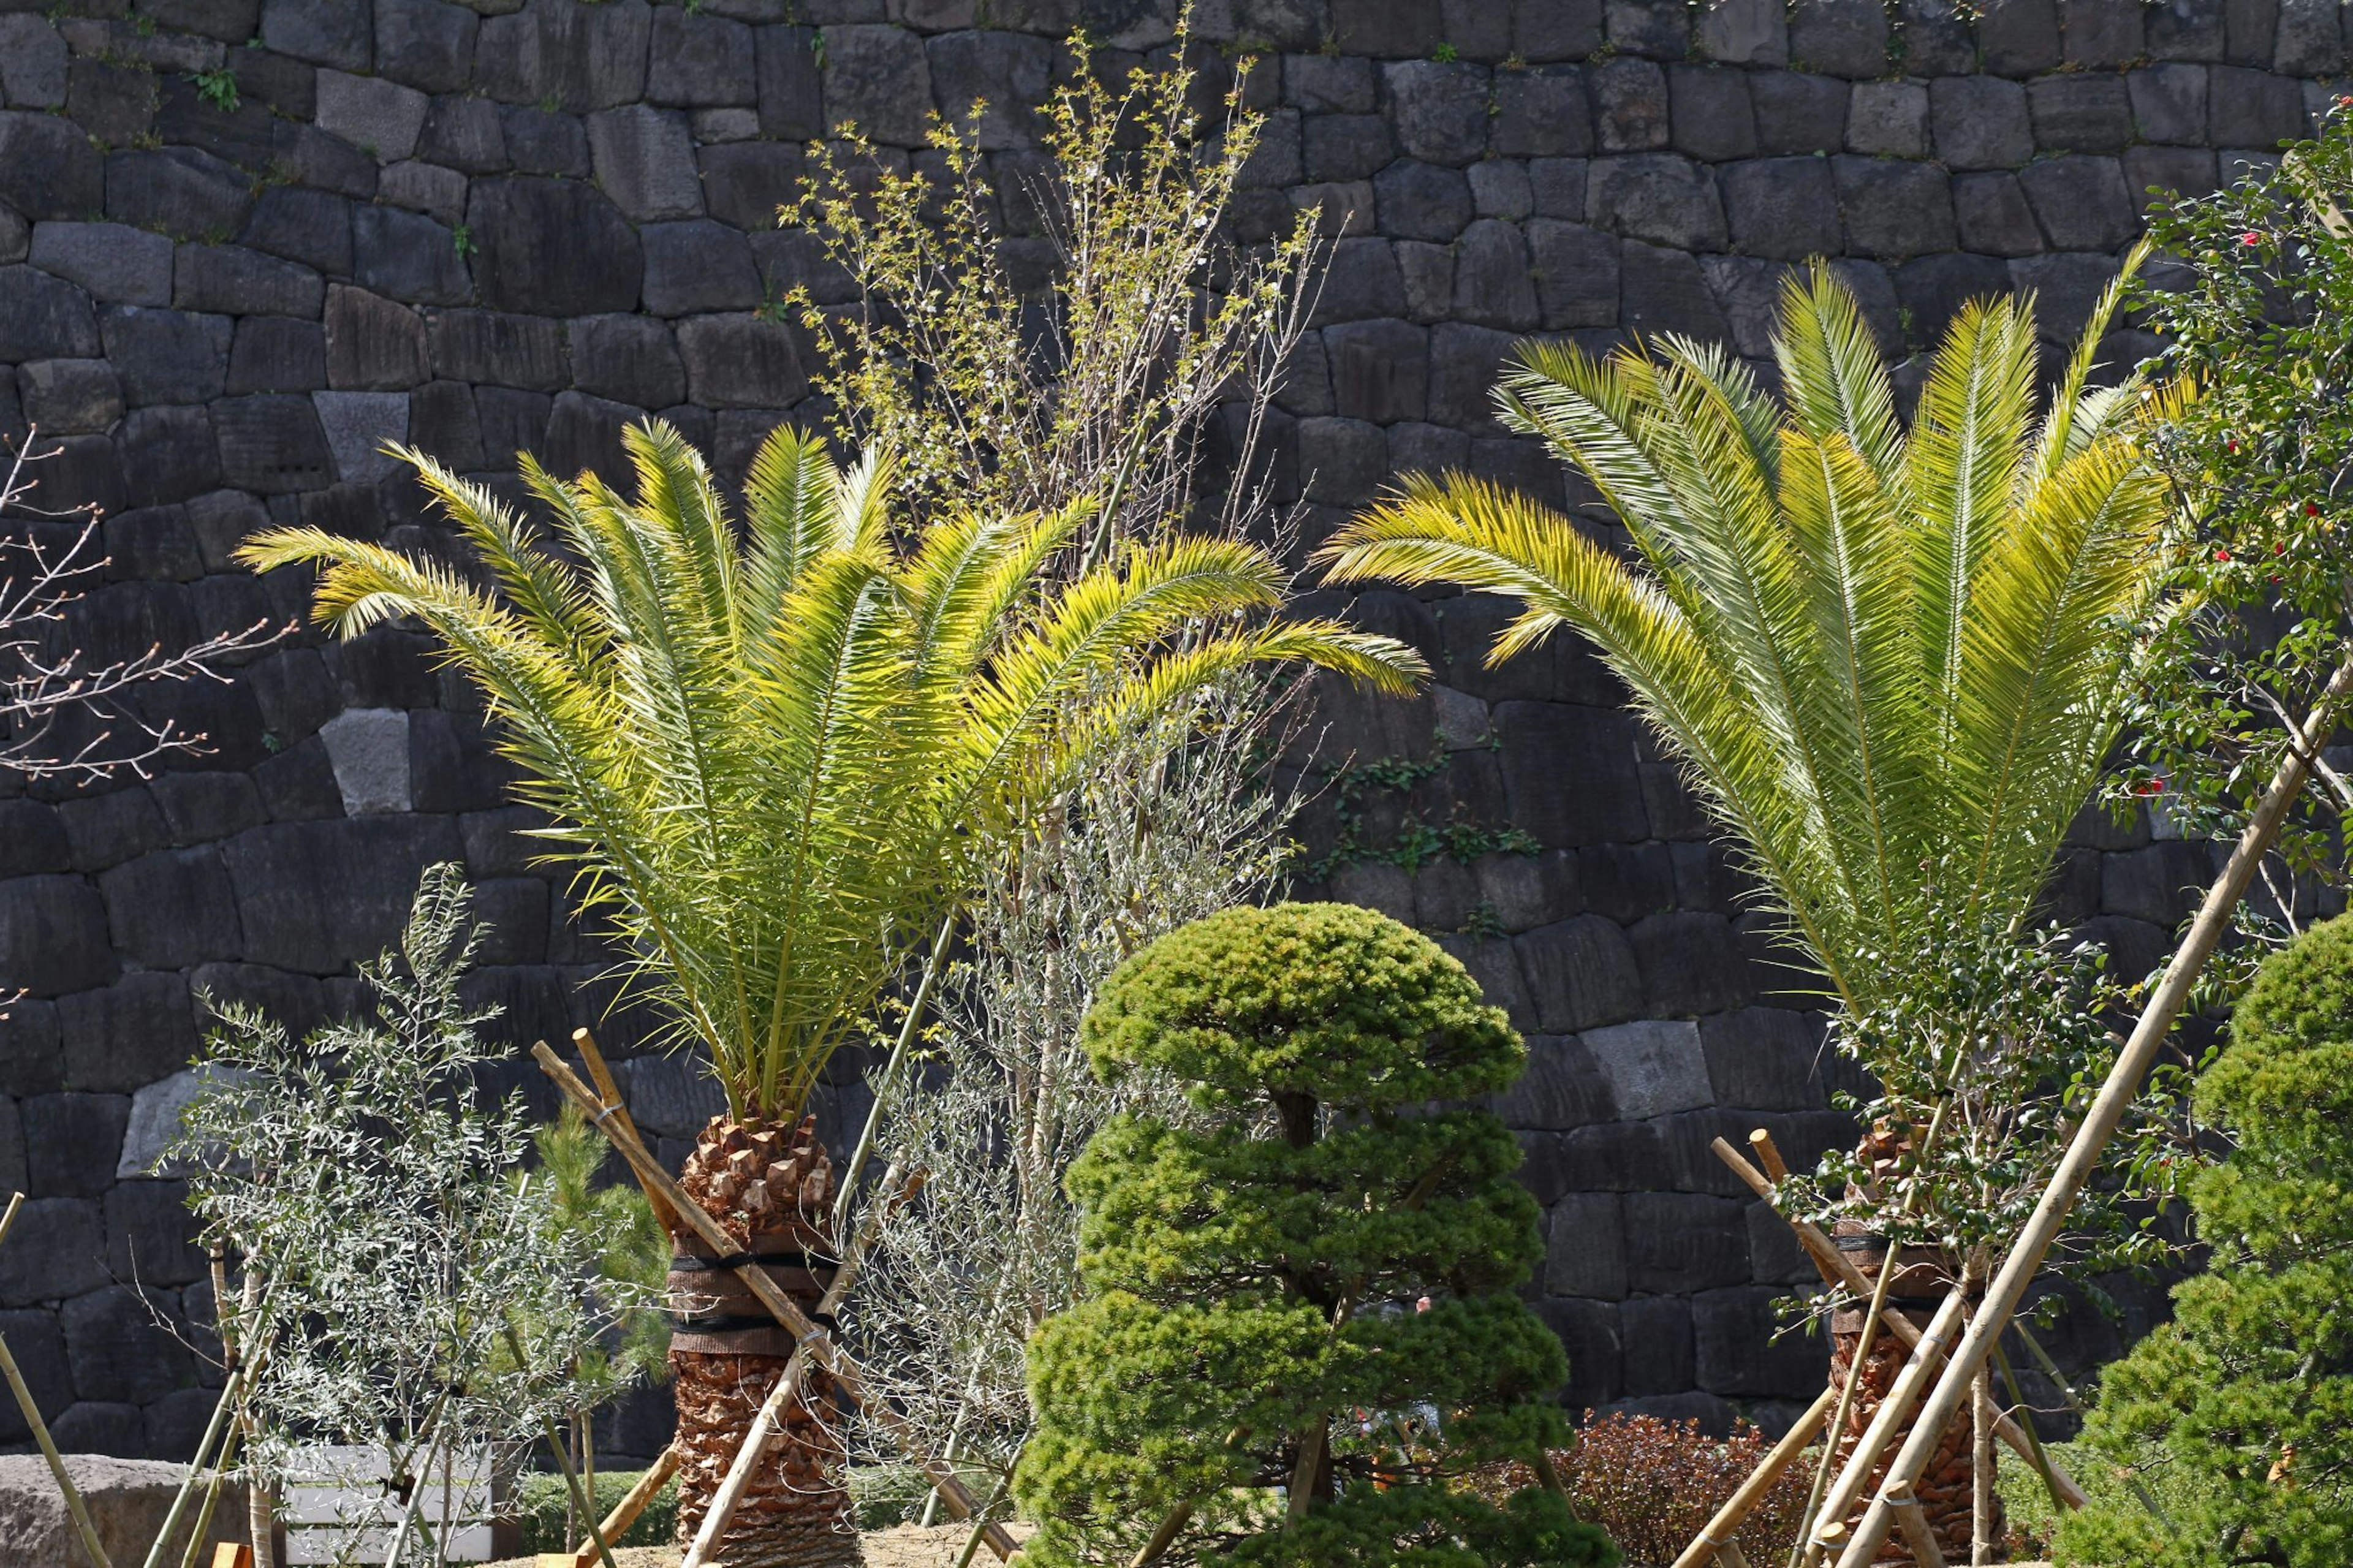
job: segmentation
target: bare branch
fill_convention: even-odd
[[[293,629],[262,621],[168,652],[159,643],[131,658],[93,664],[69,636],[69,608],[85,597],[109,561],[99,550],[101,512],[87,504],[49,510],[29,500],[38,483],[30,466],[59,456],[62,447],[37,451],[37,430],[30,430],[9,456],[5,480],[0,480],[0,518],[11,518],[10,531],[0,535],[0,767],[33,778],[62,777],[88,783],[123,770],[145,778],[153,763],[168,754],[202,754],[206,736],[168,717],[152,718],[138,711],[131,700],[146,689],[194,680],[229,681],[221,667],[269,645]]]

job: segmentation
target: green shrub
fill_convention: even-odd
[[[532,1470],[522,1475],[520,1483],[523,1549],[527,1553],[569,1552],[587,1536],[584,1524],[576,1540],[565,1540],[567,1487],[563,1475]],[[608,1545],[658,1546],[670,1544],[675,1537],[678,1504],[675,1477],[665,1482],[629,1530]],[[600,1522],[645,1473],[640,1470],[613,1471],[598,1470],[594,1479],[595,1505]]]
[[[1155,1069],[1180,1080],[1201,1116],[1194,1126],[1129,1115],[1108,1123],[1072,1170],[1068,1185],[1082,1211],[1081,1275],[1091,1299],[1047,1321],[1031,1342],[1030,1381],[1040,1425],[1017,1477],[1017,1494],[1042,1523],[1029,1556],[1041,1567],[1126,1561],[1166,1518],[1190,1510],[1171,1559],[1291,1565],[1615,1564],[1618,1552],[1552,1492],[1529,1487],[1494,1504],[1463,1484],[1477,1467],[1562,1444],[1567,1427],[1552,1397],[1567,1374],[1559,1342],[1513,1293],[1542,1253],[1535,1201],[1512,1180],[1520,1150],[1486,1110],[1429,1111],[1424,1103],[1500,1091],[1522,1071],[1525,1047],[1459,964],[1424,937],[1369,910],[1331,903],[1225,910],[1160,939],[1113,973],[1085,1021],[1082,1037],[1101,1077]]]
[[[2131,1503],[2103,1500],[2061,1524],[2056,1543],[2062,1563],[2157,1564],[2176,1568],[2248,1562],[2327,1568],[2353,1560],[2353,921],[2319,925],[2264,963],[2234,1018],[2228,1047],[2199,1080],[2195,1102],[2203,1120],[2226,1131],[2236,1145],[2227,1160],[2191,1177],[2189,1191],[2200,1237],[2212,1250],[2210,1270],[2175,1289],[2175,1316],[2107,1372],[2085,1438],[2111,1465],[2131,1465],[2158,1492],[2167,1521]]]

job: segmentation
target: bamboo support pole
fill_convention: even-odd
[[[82,1546],[96,1568],[113,1568],[83,1501],[4,1336],[0,1338],[0,1373],[5,1380],[63,1496]],[[4,1215],[0,1215],[0,1242],[5,1242],[25,1201],[25,1194],[19,1191],[13,1195]]]
[[[1818,1226],[1799,1216],[1789,1215],[1772,1206],[1792,1229],[1827,1282],[1837,1283],[1862,1297],[1870,1294],[1873,1285]],[[2032,1437],[2008,1414],[1997,1411],[1994,1426],[1996,1437],[2042,1473],[2048,1465],[2048,1474],[2060,1491],[2060,1503],[2070,1509],[2081,1509],[2088,1499],[2081,1488],[2056,1462],[2042,1454]],[[1717,1156],[1761,1198],[1773,1205],[1772,1185],[1725,1141],[1718,1137],[1714,1145]],[[1882,1321],[1909,1350],[1917,1346],[1922,1331],[1900,1310],[1884,1310]]]
[[[2353,688],[2353,652],[2348,652],[2300,731],[2292,736],[2265,794],[2155,989],[2041,1198],[1988,1289],[1984,1301],[1922,1407],[1921,1416],[1840,1561],[1840,1568],[1867,1568],[1893,1522],[1889,1494],[1917,1485],[1945,1429],[1962,1408],[1969,1384],[2012,1320],[2081,1191],[2093,1176],[2106,1145],[2156,1061],[2157,1054],[2274,840],[2289,807],[2309,776],[2309,759],[2332,732],[2340,706]]]
[[[1946,1559],[1915,1497],[1908,1491],[1889,1500],[1909,1549],[1919,1568],[1946,1568]]]
[[[1786,1469],[1825,1426],[1837,1392],[1826,1386],[1817,1399],[1775,1446],[1730,1499],[1721,1505],[1710,1521],[1675,1562],[1672,1568],[1704,1568],[1711,1559],[1719,1558],[1726,1546],[1734,1546],[1736,1532]]]
[[[633,1140],[643,1140],[626,1105],[617,1082],[590,1031],[585,1026],[574,1030],[572,1039],[588,1070],[591,1081],[613,1117]],[[640,1178],[640,1184],[655,1216],[665,1231],[674,1233],[681,1227],[674,1222],[675,1211],[672,1203]]]
[[[892,1092],[898,1085],[901,1072],[920,1029],[920,1020],[934,985],[957,922],[953,913],[942,922],[881,1077],[881,1081],[851,1154],[839,1176],[834,1222],[837,1234],[846,1226],[862,1172],[880,1136],[881,1124]]]
[[[603,1521],[598,1530],[607,1542],[618,1541],[634,1524],[663,1486],[677,1470],[680,1460],[679,1451],[674,1443],[648,1468]],[[594,1537],[584,1540],[574,1551],[575,1568],[588,1568],[599,1556]]]
[[[160,1568],[205,1472],[207,1459],[225,1443],[224,1435],[241,1394],[246,1373],[241,1366],[229,1372],[194,1457],[167,1511],[156,1539],[144,1558],[144,1568]]]
[[[757,1266],[746,1264],[733,1270],[762,1306],[796,1337],[797,1344],[808,1344],[819,1366],[876,1422],[885,1427],[940,1489],[957,1517],[968,1520],[979,1511],[977,1502],[951,1468],[922,1452],[916,1435],[904,1417],[870,1389],[855,1360],[833,1343],[829,1332],[815,1321]],[[731,1237],[656,1162],[632,1130],[617,1124],[616,1108],[604,1102],[542,1041],[534,1044],[532,1054],[562,1091],[582,1108],[617,1147],[650,1194],[659,1194],[716,1255],[728,1257],[736,1249]],[[985,1541],[1000,1561],[1009,1561],[1018,1547],[1001,1525],[987,1524]]]
[[[1971,1568],[1990,1568],[1993,1560],[1996,1465],[1993,1433],[1994,1408],[1989,1374],[1981,1372],[1975,1384],[1972,1405]]]
[[[1728,1541],[1717,1551],[1715,1559],[1718,1568],[1750,1568],[1749,1561],[1736,1541]]]
[[[681,1568],[703,1568],[735,1514],[766,1450],[780,1431],[785,1407],[800,1394],[811,1363],[805,1345],[798,1345],[759,1409],[682,1561]]]
[[[1886,1394],[1848,1460],[1824,1494],[1818,1521],[1842,1521],[1859,1500],[1870,1474],[1913,1412],[1946,1357],[1967,1312],[1966,1300],[1957,1289],[1947,1295]],[[1831,1546],[1818,1522],[1812,1542],[1825,1548]]]
[[[808,1342],[798,1342],[785,1368],[757,1413],[700,1526],[681,1568],[702,1568],[735,1515],[766,1450],[782,1426],[782,1412],[800,1393],[807,1381],[811,1354]],[[895,1205],[900,1167],[895,1163],[884,1172],[882,1199],[871,1209],[866,1223],[838,1265],[834,1278],[814,1317],[829,1322],[847,1296],[889,1210]]]

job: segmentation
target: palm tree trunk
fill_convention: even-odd
[[[714,1267],[699,1238],[674,1235],[676,1256],[670,1279],[671,1309],[681,1321],[670,1354],[678,1412],[679,1543],[691,1543],[768,1392],[782,1374],[795,1343],[725,1266]],[[796,1129],[745,1126],[722,1118],[706,1126],[681,1173],[681,1184],[691,1198],[722,1224],[743,1252],[776,1260],[765,1268],[772,1280],[813,1311],[830,1280],[832,1167],[807,1119]],[[716,1556],[733,1568],[858,1568],[864,1561],[844,1479],[840,1404],[828,1379],[812,1369],[802,1399],[786,1406],[777,1436],[718,1546]]]
[[[1975,1507],[1975,1446],[1970,1425],[1956,1422],[1947,1433],[1915,1491],[1923,1514],[1948,1561],[1967,1562],[1971,1552]],[[1909,1352],[1892,1333],[1875,1336],[1844,1429],[1836,1435],[1843,1461],[1871,1425]],[[1926,1329],[1934,1312],[1910,1304],[1937,1296],[1949,1288],[1951,1274],[1931,1252],[1908,1248],[1899,1261],[1891,1299],[1916,1326]],[[1833,1390],[1844,1386],[1861,1341],[1864,1311],[1854,1309],[1834,1314],[1830,1382]],[[1835,1238],[1866,1277],[1877,1274],[1884,1247],[1859,1221],[1841,1220],[1835,1227]],[[1899,1538],[1891,1536],[1875,1562],[1884,1564],[1910,1564],[1914,1557]],[[1908,1423],[1884,1452],[1880,1466],[1859,1496],[1866,1500],[1873,1496],[1886,1464],[1910,1429]],[[1993,1530],[2000,1530],[1998,1499],[1993,1508]],[[1862,1516],[1859,1505],[1847,1522],[1851,1525]]]

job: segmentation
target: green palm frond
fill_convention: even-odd
[[[2031,300],[1971,303],[1947,331],[1908,433],[1896,418],[1889,377],[1855,303],[1825,266],[1787,289],[1776,349],[1783,401],[1776,412],[1744,367],[1720,352],[1672,339],[1599,362],[1571,346],[1528,345],[1497,393],[1504,420],[1544,438],[1597,485],[1636,546],[1630,562],[1544,505],[1470,478],[1420,479],[1349,523],[1320,556],[1334,582],[1452,582],[1522,602],[1489,656],[1500,662],[1567,626],[1591,639],[1738,841],[1809,958],[1848,1002],[1866,1004],[1905,978],[1869,969],[1857,954],[1909,950],[1905,932],[1932,898],[2001,921],[2024,920],[2117,734],[2137,628],[2156,610],[2168,498],[2137,447],[2145,419],[2171,395],[2086,385],[2117,290],[2110,289],[2062,374],[2053,407],[2035,418],[2036,331]]]
[[[1085,516],[955,518],[911,541],[892,531],[884,464],[838,468],[818,440],[780,427],[753,462],[741,531],[699,454],[667,425],[628,430],[634,496],[586,474],[561,480],[525,458],[522,476],[554,537],[418,453],[403,453],[488,573],[485,588],[448,566],[314,530],[273,531],[250,540],[239,555],[251,567],[318,566],[317,618],[345,636],[402,616],[420,620],[483,690],[527,796],[554,818],[547,836],[580,874],[586,901],[617,928],[638,990],[661,1005],[677,1039],[708,1047],[737,1116],[776,1121],[797,1116],[827,1058],[1023,821],[1126,727],[1166,711],[1244,663],[1301,660],[1397,690],[1428,673],[1409,648],[1323,621],[1276,621],[1286,583],[1264,552],[1230,541],[1172,538],[1084,571],[1076,563]]]

